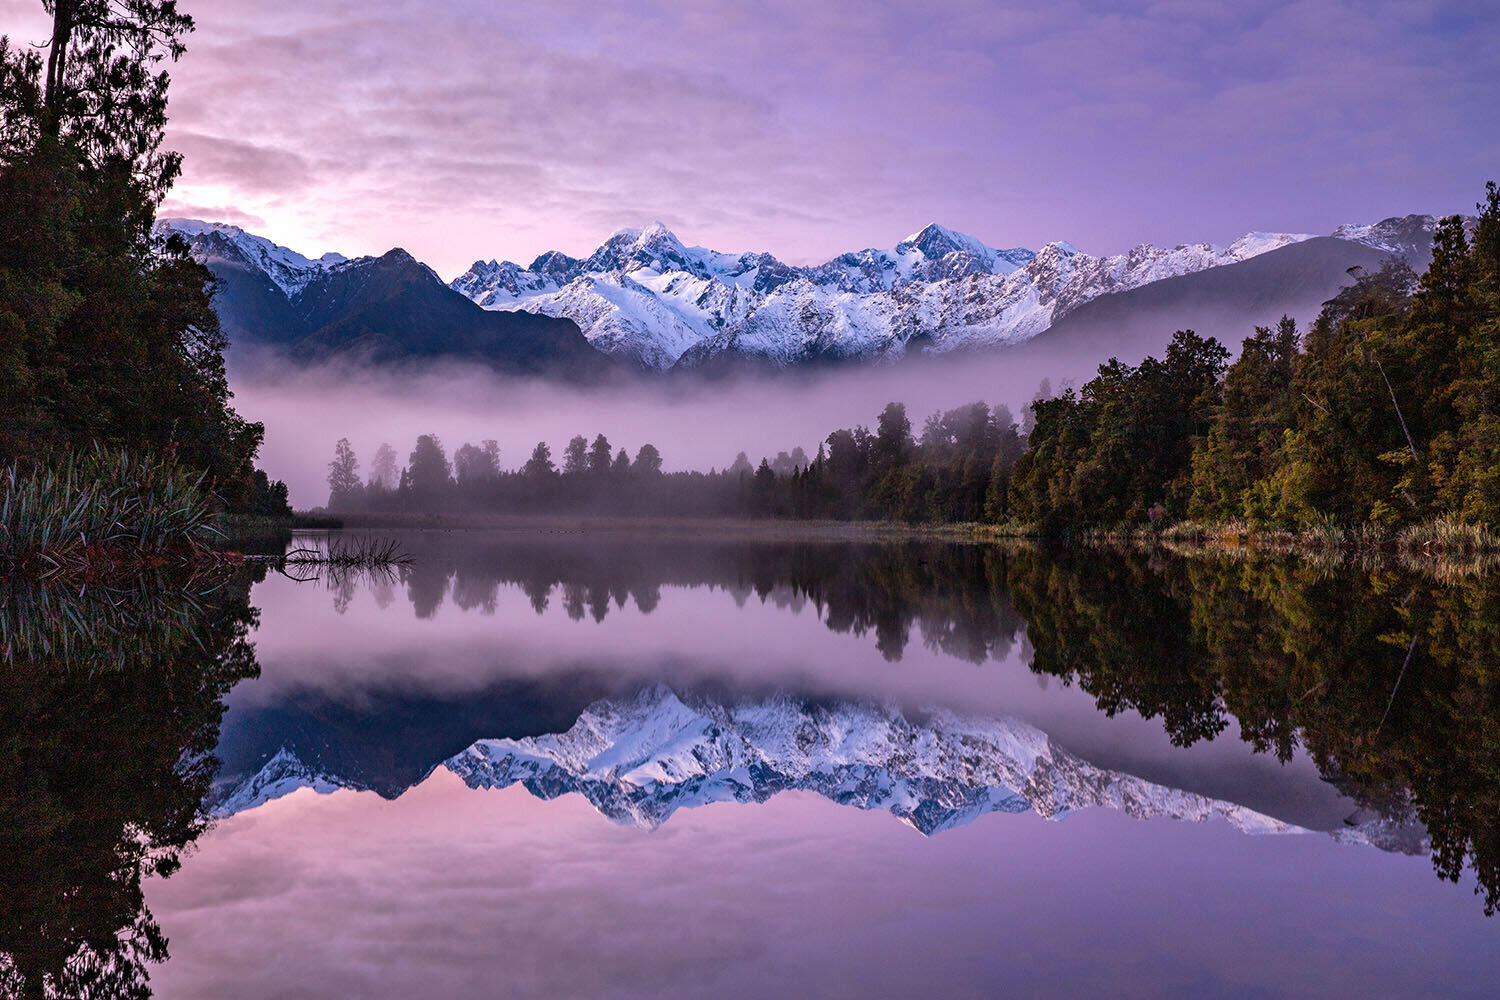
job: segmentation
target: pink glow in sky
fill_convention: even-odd
[[[442,770],[393,802],[369,792],[297,793],[221,823],[171,879],[148,882],[147,900],[171,941],[173,960],[151,974],[163,997],[658,997],[681,991],[704,997],[1282,996],[1477,995],[1491,985],[1500,960],[1469,888],[1433,879],[1427,860],[1342,845],[1322,836],[1248,837],[1224,825],[1141,821],[1103,810],[1087,810],[1052,823],[1033,816],[992,815],[929,840],[887,815],[843,807],[807,794],[785,793],[762,805],[718,805],[680,812],[654,833],[611,825],[576,794],[542,803],[520,787],[476,793]]]
[[[1043,4],[818,2],[597,4],[580,2],[187,0],[199,27],[173,76],[171,143],[187,160],[167,212],[239,223],[304,252],[376,253],[400,244],[449,278],[480,256],[528,260],[546,248],[586,254],[614,229],[661,219],[688,241],[730,251],[767,249],[798,263],[865,246],[887,246],[929,221],[941,221],[1003,247],[1065,239],[1096,253],[1144,242],[1226,241],[1250,229],[1327,232],[1340,223],[1406,213],[1466,211],[1500,159],[1495,87],[1500,74],[1500,6],[1470,2],[1060,2]],[[27,42],[46,37],[39,2],[0,0],[0,28]]]

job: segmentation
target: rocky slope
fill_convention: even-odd
[[[997,250],[968,235],[932,224],[889,249],[851,252],[815,267],[792,267],[767,254],[727,254],[685,245],[660,223],[638,230],[620,230],[585,260],[547,253],[527,268],[508,262],[478,262],[452,286],[489,309],[530,311],[574,319],[595,347],[648,369],[703,367],[725,357],[755,359],[781,368],[814,361],[892,358],[918,347],[929,352],[1012,345],[1034,337],[1086,302],[1173,278],[1240,263],[1311,238],[1308,234],[1250,233],[1224,248],[1204,243],[1166,249],[1143,244],[1124,253],[1098,258],[1059,241],[1034,252],[1023,248]],[[1429,251],[1434,218],[1408,215],[1365,226],[1342,226],[1333,239],[1419,259]]]
[[[158,222],[159,232],[180,234],[217,278],[214,306],[233,348],[271,346],[301,361],[338,357],[376,363],[397,363],[414,359],[446,357],[476,360],[507,373],[540,373],[587,378],[602,374],[612,366],[584,338],[573,321],[541,315],[485,311],[446,285],[432,270],[399,248],[380,256],[349,259],[335,253],[313,260],[234,226],[168,218]]]

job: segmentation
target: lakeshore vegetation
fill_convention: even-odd
[[[286,490],[253,467],[264,429],[233,409],[222,354],[227,343],[211,306],[213,277],[179,238],[163,239],[153,231],[157,209],[179,173],[180,156],[162,148],[169,78],[163,66],[181,55],[193,22],[169,0],[123,4],[95,0],[56,0],[45,5],[53,20],[52,36],[41,49],[18,48],[0,37],[0,468],[4,468],[0,549],[13,564],[42,554],[97,552],[130,535],[156,553],[181,541],[181,527],[207,520],[207,510],[287,516]]]

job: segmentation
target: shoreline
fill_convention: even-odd
[[[1084,551],[1099,548],[1167,551],[1185,557],[1295,557],[1314,562],[1360,565],[1404,565],[1436,572],[1483,572],[1500,564],[1500,538],[1475,528],[1456,538],[1430,525],[1382,536],[1326,529],[1304,532],[1256,528],[1233,522],[1220,525],[1186,523],[1159,530],[1147,528],[1084,531],[1065,536],[1045,536],[1025,525],[964,522],[945,524],[895,522],[671,516],[504,514],[317,514],[300,513],[291,528],[300,532],[443,531],[489,531],[565,535],[647,534],[671,538],[717,537],[758,541],[855,542],[943,541],[965,544],[1003,544],[1017,546],[1054,546]]]

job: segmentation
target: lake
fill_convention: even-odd
[[[0,886],[0,985],[16,995],[208,997],[613,996],[1495,995],[1500,863],[1500,577],[1394,566],[1111,550],[741,535],[718,524],[646,532],[589,528],[394,532],[410,563],[372,572],[262,564],[191,580],[151,578],[128,590],[9,587],[0,605]]]

